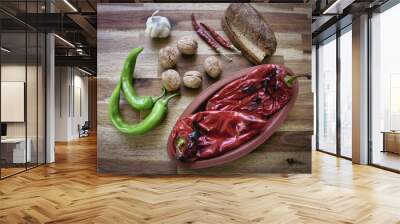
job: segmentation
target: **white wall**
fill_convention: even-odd
[[[25,120],[24,116],[25,100],[25,82],[7,82],[1,81],[1,109],[2,107],[1,114],[1,122],[24,122]],[[36,109],[36,104],[35,107]]]
[[[88,80],[87,76],[82,76],[82,73],[79,72],[77,76],[76,71],[78,70],[75,70],[74,81],[73,86],[74,84],[74,93],[73,91],[74,96],[72,96],[74,100],[74,107],[72,110],[74,116],[73,117],[71,126],[73,127],[71,131],[71,135],[75,137],[78,137],[79,133],[77,128],[78,124],[83,125],[85,121],[88,121]]]
[[[55,96],[55,141],[67,141],[79,138],[78,125],[83,125],[88,119],[88,78],[81,72],[78,69],[70,67],[56,67]]]
[[[13,64],[10,64],[6,65],[2,65],[1,68],[1,81],[12,81],[25,82],[26,69],[25,64],[23,65]],[[25,137],[25,122],[10,122],[12,123],[7,123],[7,133],[8,137]],[[6,108],[1,108],[1,110],[6,110]]]
[[[20,122],[5,122],[7,125],[7,138],[23,138],[27,137],[30,145],[28,146],[31,150],[32,160],[30,161],[36,162],[36,158],[38,158],[40,163],[44,163],[45,138],[44,140],[45,132],[44,128],[45,122],[44,108],[45,90],[43,89],[44,83],[43,81],[44,75],[40,66],[39,67],[30,65],[20,64],[12,63],[14,64],[3,64],[1,67],[2,82],[24,82],[26,86],[26,105],[22,102],[23,105],[19,112],[25,114],[25,111],[27,117]],[[14,113],[11,111],[6,110],[13,110],[13,108],[7,107],[1,107],[2,112]],[[19,93],[24,95],[24,89],[23,89]],[[8,97],[3,95],[2,95],[2,97]],[[14,110],[18,110],[15,107]]]
[[[67,72],[69,71],[67,67],[56,67],[55,70],[55,141],[68,141],[69,124],[68,126],[69,108],[69,103],[68,105],[69,95],[68,97],[69,89],[70,77]]]
[[[36,122],[37,118],[36,111],[36,106],[37,101],[36,97],[36,80],[32,80],[30,76],[32,74],[36,74],[36,66],[29,66],[25,67],[25,65],[13,64],[5,64],[1,66],[1,82],[26,82],[25,77],[28,71],[28,82],[30,87],[33,85],[35,88],[27,88],[27,105],[35,108],[27,108],[28,132],[28,137],[33,132],[29,130],[35,130],[35,137],[36,135]],[[26,122],[7,122],[7,133],[8,137],[25,137],[25,130]],[[7,108],[1,108],[1,110],[7,110]],[[32,113],[33,110],[36,113]],[[24,108],[21,109],[24,110]]]
[[[13,64],[10,64],[6,65],[2,65],[1,68],[1,81],[12,81],[25,82],[26,69],[25,64],[23,65]],[[25,122],[8,122],[7,125],[7,137],[25,137]],[[8,108],[1,108],[1,110],[5,110]]]

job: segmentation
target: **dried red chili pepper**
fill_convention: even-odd
[[[195,18],[194,14],[191,15],[192,25],[197,34],[210,46],[219,54],[226,58],[228,61],[232,61],[232,59],[225,55],[222,50],[218,43],[207,33],[205,29],[198,24]]]
[[[284,68],[277,65],[271,64],[254,70],[230,83],[215,94],[208,102],[206,106],[206,110],[233,111],[243,112],[258,116],[259,118],[266,119],[285,106],[289,101],[293,93],[293,89],[291,87],[292,82],[299,76],[294,76],[288,75]]]
[[[174,139],[175,153],[175,158],[183,162],[188,162],[215,157],[225,153],[241,145],[260,133],[267,124],[269,122],[252,115],[231,111],[203,111],[182,119],[177,122],[172,132],[172,138]]]
[[[200,23],[200,25],[206,29],[211,35],[220,45],[224,47],[235,51],[236,53],[241,54],[241,51],[236,48],[231,42],[220,35],[213,29],[207,25],[203,23]]]

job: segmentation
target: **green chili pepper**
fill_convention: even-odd
[[[119,106],[121,87],[122,86],[121,81],[119,81],[111,96],[109,100],[109,115],[110,119],[115,127],[120,131],[127,134],[138,135],[144,134],[153,129],[164,119],[167,113],[168,107],[167,109],[168,102],[170,99],[180,94],[176,93],[160,99],[156,101],[149,115],[145,116],[147,117],[139,123],[134,124],[130,124],[125,121],[124,120],[121,115]]]
[[[133,75],[135,67],[137,57],[143,50],[143,48],[133,48],[130,52],[125,60],[122,71],[121,77],[123,93],[125,98],[129,105],[138,110],[147,110],[153,108],[154,102],[161,98],[164,93],[158,97],[142,96],[138,96],[133,86]]]

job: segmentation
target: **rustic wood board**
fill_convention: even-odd
[[[229,5],[224,3],[216,4],[193,3],[189,4],[164,4],[143,3],[139,4],[98,4],[98,150],[98,171],[134,175],[143,174],[218,174],[265,173],[286,173],[290,172],[301,173],[311,172],[311,137],[313,129],[313,95],[311,91],[311,80],[300,80],[300,92],[295,106],[282,127],[264,144],[247,156],[223,166],[198,170],[190,170],[178,168],[167,156],[166,147],[167,138],[178,117],[199,92],[216,81],[206,76],[202,67],[202,63],[207,56],[215,55],[214,51],[200,39],[192,29],[190,21],[190,14],[194,12],[198,20],[206,23],[215,28],[219,33],[223,34],[220,21],[224,11]],[[199,43],[198,54],[190,57],[180,57],[178,61],[177,70],[181,75],[186,71],[197,70],[204,74],[203,88],[196,91],[181,87],[182,96],[170,102],[168,115],[161,125],[146,135],[140,136],[130,136],[119,133],[110,123],[107,113],[108,98],[117,82],[124,59],[132,48],[142,46],[144,50],[138,58],[135,74],[135,86],[139,94],[156,95],[160,93],[161,84],[159,78],[162,71],[158,64],[158,52],[160,48],[173,44],[181,37],[188,35],[194,37]],[[252,3],[255,7],[269,23],[276,34],[278,45],[275,55],[270,59],[271,63],[285,64],[297,74],[311,74],[311,35],[310,31],[311,17],[311,7],[307,4],[290,4]],[[157,9],[161,9],[160,15],[167,16],[173,26],[171,36],[165,40],[152,40],[146,37],[144,33],[146,19]],[[234,60],[231,64],[221,59],[224,64],[224,71],[221,78],[226,77],[239,70],[252,65],[244,58],[230,53]],[[136,122],[146,116],[146,112],[138,113],[130,108],[121,100],[121,110],[127,120],[131,122]],[[301,163],[289,165],[286,160],[293,157]]]

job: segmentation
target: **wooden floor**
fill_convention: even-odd
[[[390,152],[383,152],[379,150],[375,150],[373,156],[373,160],[374,164],[380,165],[386,167],[397,170],[400,170],[400,155]]]
[[[2,178],[5,177],[21,172],[25,171],[25,167],[8,167],[4,168],[1,168],[1,176]]]
[[[96,170],[96,140],[94,136],[83,140],[66,144],[57,144],[56,163],[40,167],[0,181],[0,223],[174,223],[316,223],[400,223],[400,175],[368,166],[353,165],[348,161],[318,152],[313,152],[313,175],[277,175],[237,177],[136,177],[97,175]]]

